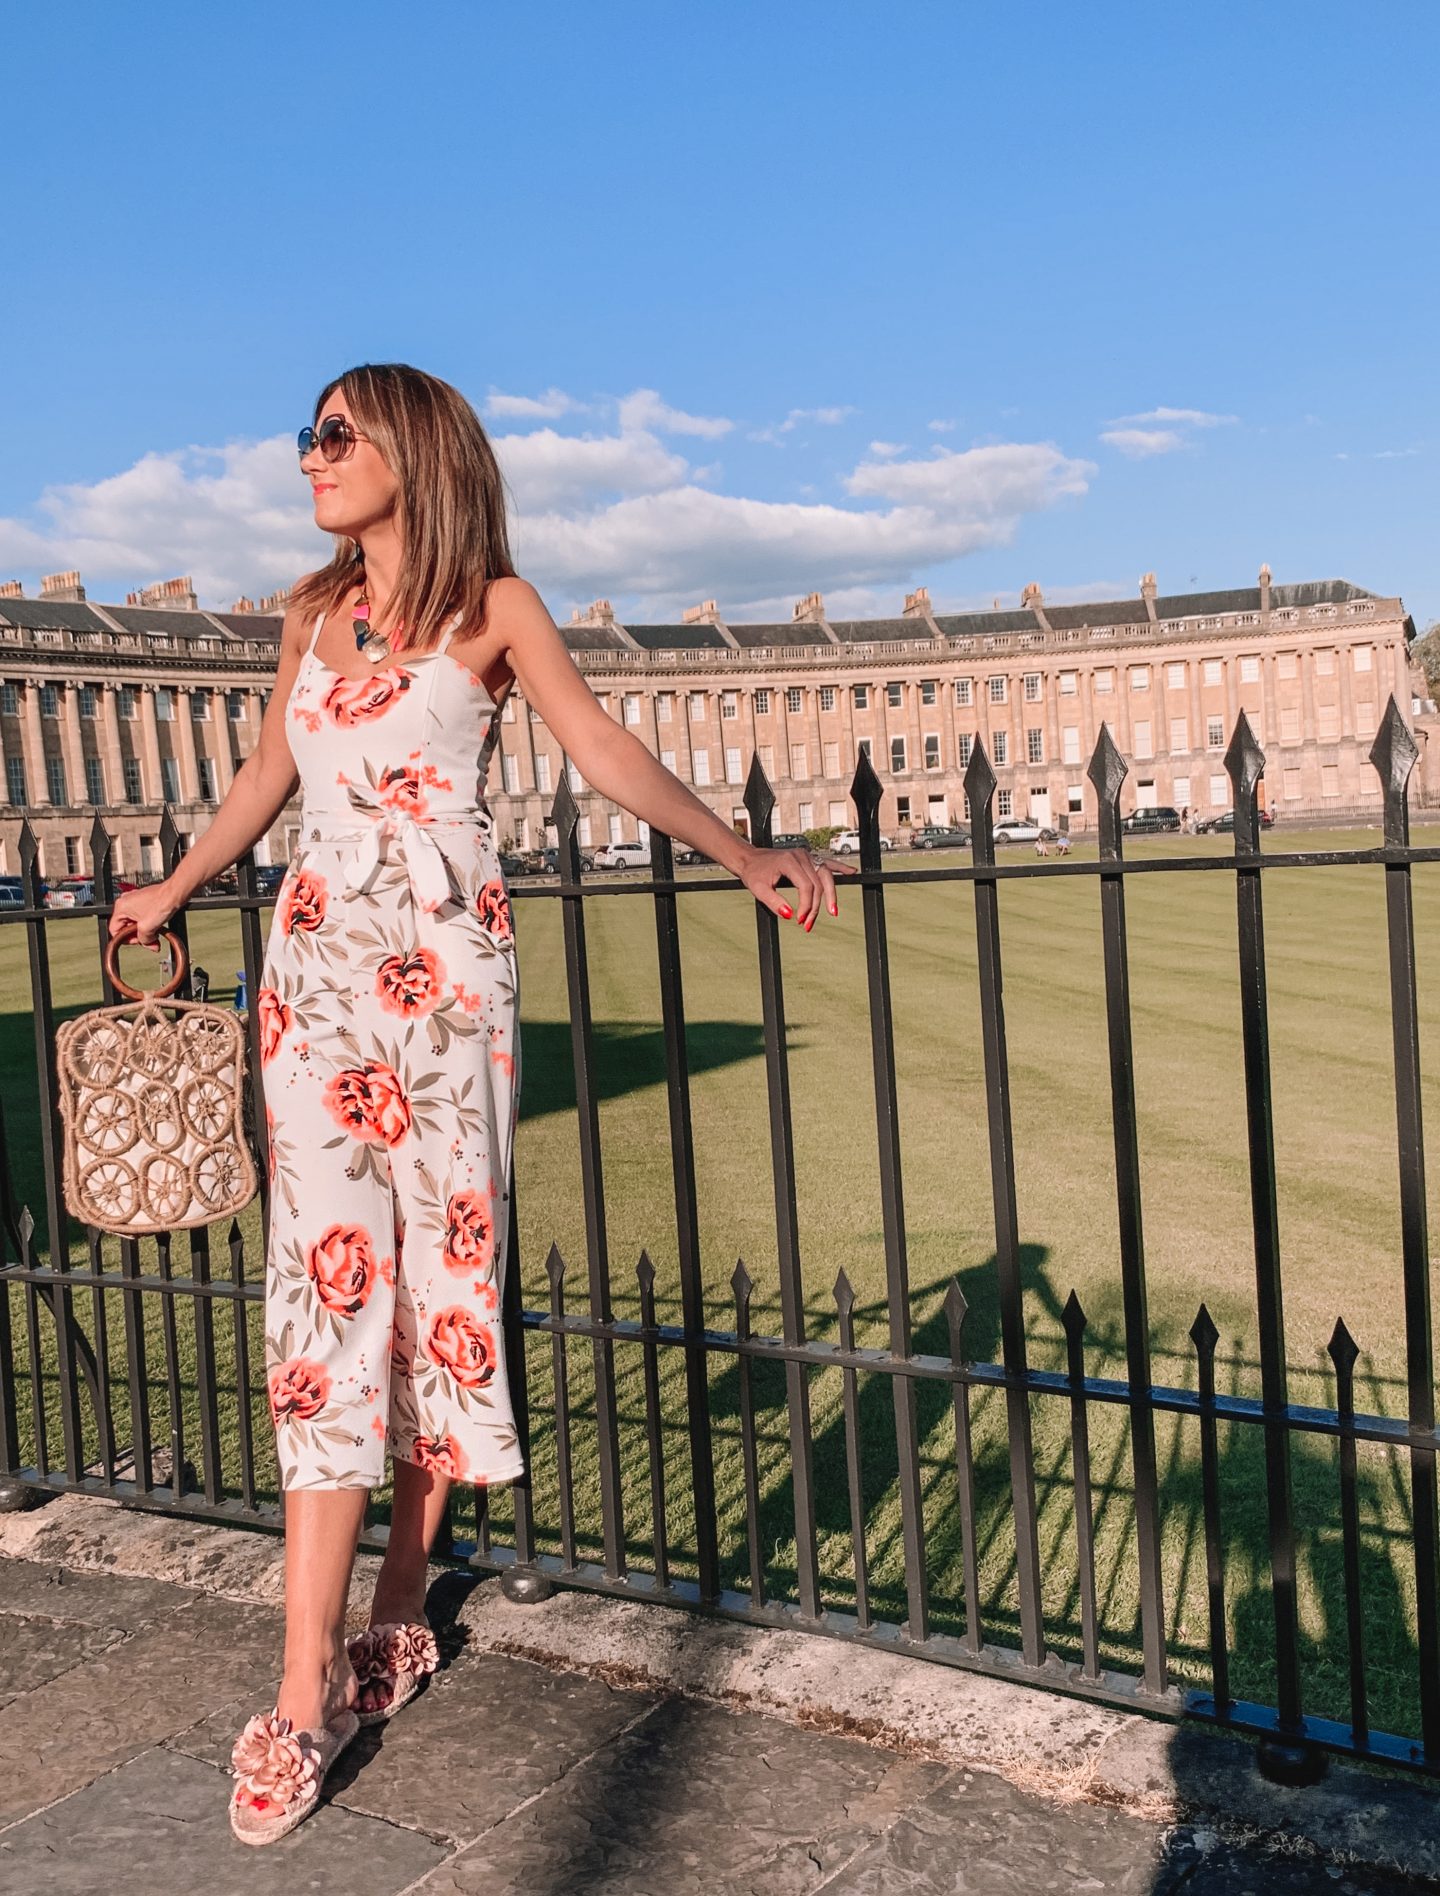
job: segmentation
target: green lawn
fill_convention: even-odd
[[[1397,1171],[1382,870],[1345,868],[1279,870],[1265,879],[1275,1131],[1292,1399],[1333,1401],[1326,1340],[1342,1314],[1361,1346],[1356,1403],[1400,1415],[1404,1399]],[[1220,1329],[1219,1387],[1255,1394],[1258,1376],[1232,876],[1132,876],[1127,887],[1147,1257],[1157,1382],[1194,1386],[1190,1326],[1203,1297]],[[1019,1208],[1032,1364],[1064,1368],[1061,1308],[1073,1288],[1087,1311],[1091,1373],[1124,1376],[1097,883],[1060,875],[1001,886]],[[945,1353],[944,1291],[957,1277],[970,1305],[965,1354],[983,1362],[999,1354],[972,891],[958,884],[893,888],[887,899],[915,1348]],[[885,1343],[884,1269],[860,892],[842,887],[839,921],[823,916],[810,937],[782,926],[801,1245],[811,1333],[835,1336],[833,1285],[842,1266],[855,1290],[857,1341]],[[739,1256],[755,1281],[752,1327],[779,1332],[775,1227],[752,899],[717,890],[680,903],[703,1261],[712,1327],[734,1328],[729,1279]],[[643,1246],[655,1264],[661,1320],[679,1322],[674,1212],[652,906],[642,895],[586,903],[611,1268],[618,1314],[639,1315],[633,1270]],[[571,1308],[584,1300],[585,1250],[559,902],[516,901],[522,979],[522,1124],[516,1168],[526,1306],[548,1302],[543,1260],[553,1239],[568,1261]],[[1388,1451],[1360,1451],[1364,1581],[1375,1724],[1415,1729],[1413,1595],[1405,1469]],[[1336,1450],[1330,1443],[1297,1437],[1294,1447],[1308,1710],[1347,1715]],[[1220,1433],[1235,1694],[1273,1699],[1261,1444],[1253,1428]],[[1167,1616],[1178,1675],[1207,1683],[1203,1529],[1196,1430],[1160,1419]],[[1122,1411],[1097,1407],[1090,1420],[1103,1659],[1133,1669],[1139,1649],[1128,1431]],[[1034,1409],[1047,1634],[1066,1656],[1079,1652],[1072,1477],[1066,1405],[1037,1397]],[[861,1382],[862,1455],[873,1610],[901,1620],[905,1611],[889,1378]],[[982,1616],[988,1636],[1011,1639],[1017,1616],[1002,1407],[985,1395],[975,1405]],[[928,1565],[938,1627],[963,1625],[950,1402],[943,1384],[921,1383]],[[822,1569],[829,1604],[854,1598],[840,1377],[825,1371],[811,1380]],[[33,1054],[23,940],[0,934],[9,1011],[0,1025],[14,1172],[37,1202]],[[766,1585],[783,1596],[793,1587],[794,1537],[782,1379],[757,1365]],[[717,1356],[710,1374],[726,1582],[748,1582],[735,1359]],[[627,1544],[636,1567],[650,1565],[650,1501],[639,1350],[619,1351]],[[693,1572],[682,1366],[677,1352],[661,1364],[673,1570]],[[585,1552],[600,1546],[589,1347],[570,1351],[578,1521]],[[558,1548],[548,1336],[530,1338],[537,1507],[546,1548]],[[1423,1050],[1440,1030],[1440,877],[1415,872]],[[51,930],[56,1000],[72,1007],[93,1001],[94,921]],[[232,917],[193,917],[192,943],[222,991],[241,962]],[[194,1460],[194,1326],[182,1305],[174,1348]],[[1229,853],[1226,838],[1132,842],[1131,855]],[[1377,835],[1287,832],[1266,847],[1367,847]],[[164,1441],[166,1362],[158,1313],[151,1326],[150,1377]],[[236,1403],[222,1415],[227,1483],[234,1484]],[[1433,1069],[1426,1098],[1432,1181],[1440,1103]],[[233,1377],[229,1312],[217,1316],[221,1374]],[[111,1357],[123,1377],[121,1311],[110,1299]],[[260,1270],[255,1212],[245,1218],[252,1275]],[[503,1534],[509,1497],[497,1489],[493,1517]]]

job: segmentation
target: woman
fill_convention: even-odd
[[[231,1825],[246,1843],[284,1836],[315,1806],[324,1772],[361,1722],[391,1716],[437,1662],[424,1611],[427,1559],[453,1479],[513,1480],[524,1468],[509,1401],[498,1318],[508,1220],[505,1204],[518,1096],[518,986],[510,913],[484,792],[505,698],[518,687],[596,791],[729,869],[769,908],[811,930],[823,904],[837,914],[833,875],[801,850],[755,848],[714,814],[597,703],[535,589],[512,571],[500,472],[478,416],[453,387],[401,364],[353,368],[325,387],[299,443],[318,525],[335,536],[334,558],[295,587],[260,738],[208,828],[162,884],[123,895],[109,929],[151,947],[171,913],[265,834],[298,786],[304,791],[300,843],[277,898],[257,1007],[273,1183],[265,1296],[267,1372],[286,1510],[286,1633],[283,1677],[274,1713],[253,1718],[236,1745]],[[353,1558],[369,1489],[382,1481],[386,1447],[393,1454],[393,1519],[366,1635],[343,1637]]]

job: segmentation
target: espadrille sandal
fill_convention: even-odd
[[[346,1648],[362,1691],[367,1684],[387,1683],[391,1694],[384,1706],[357,1712],[361,1725],[374,1725],[389,1719],[414,1697],[427,1677],[439,1667],[439,1651],[433,1632],[425,1623],[384,1623],[349,1637]]]
[[[290,1721],[273,1712],[252,1717],[236,1741],[231,1756],[236,1783],[230,1805],[230,1827],[239,1841],[247,1845],[265,1845],[279,1840],[295,1829],[318,1804],[323,1781],[331,1766],[361,1728],[355,1712],[347,1709],[317,1732],[294,1731]]]

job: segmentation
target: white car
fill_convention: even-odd
[[[995,825],[994,840],[997,845],[1015,842],[1034,842],[1040,840],[1043,832],[1039,824],[1027,819],[1005,819]]]
[[[597,870],[614,869],[642,869],[651,867],[651,853],[648,841],[635,840],[608,844],[595,851],[593,864]]]
[[[840,831],[831,840],[827,848],[832,852],[843,855],[858,853],[860,849],[860,836],[858,830],[850,829]],[[894,845],[891,839],[882,835],[879,840],[881,851],[892,850]]]

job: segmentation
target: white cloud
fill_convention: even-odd
[[[880,458],[892,458],[905,452],[907,443],[893,443],[876,440],[869,443],[867,452]]]
[[[666,404],[654,389],[639,389],[619,399],[618,412],[622,433],[645,430],[660,433],[680,434],[714,438],[729,432],[735,424],[727,418],[695,416]]]
[[[1131,458],[1144,458],[1174,452],[1186,446],[1185,437],[1173,430],[1129,428],[1112,428],[1101,433],[1100,440]]]
[[[776,442],[806,421],[825,426],[837,425],[856,411],[850,406],[830,406],[814,408],[792,408],[782,422],[749,433],[748,439],[758,442]]]
[[[504,419],[556,419],[565,414],[582,410],[585,406],[558,388],[551,387],[538,397],[508,394],[492,389],[486,399],[484,406],[487,415]]]
[[[1142,425],[1149,423],[1183,425],[1204,428],[1233,424],[1239,419],[1235,416],[1185,408],[1159,407],[1143,413],[1118,417],[1109,426],[1117,427],[1129,424]]]
[[[891,611],[919,575],[977,550],[1008,544],[1025,518],[1085,492],[1095,468],[1049,444],[996,444],[956,454],[937,445],[926,458],[867,457],[843,480],[839,498],[773,499],[712,491],[719,465],[696,468],[647,431],[568,435],[545,427],[493,437],[513,502],[512,526],[517,562],[562,619],[572,605],[607,595],[624,615],[661,618],[700,597],[714,596],[736,618],[763,616],[817,587],[837,615],[882,598]],[[315,529],[290,438],[147,455],[126,471],[96,483],[52,487],[20,518],[0,519],[0,577],[79,567],[94,598],[116,599],[128,588],[180,573],[191,573],[204,603],[217,607],[288,583],[326,558],[330,542]]]
[[[932,419],[927,424],[927,428],[934,433],[946,433],[953,432],[958,424],[954,419]]]

